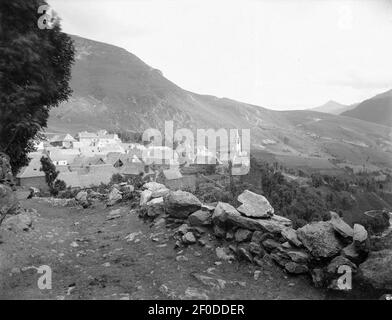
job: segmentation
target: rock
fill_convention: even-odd
[[[183,243],[188,244],[192,244],[196,243],[196,239],[193,233],[191,232],[187,232],[183,235],[182,239]]]
[[[247,261],[251,263],[253,263],[253,258],[249,251],[248,252],[247,248],[240,246],[242,247],[238,247],[237,252],[237,253],[239,260],[243,260]]]
[[[331,217],[330,223],[331,223],[335,231],[340,235],[345,238],[350,238],[350,240],[353,236],[354,230],[336,213],[331,211],[330,213]]]
[[[108,195],[108,199],[106,204],[109,206],[111,206],[121,201],[122,199],[122,195],[120,191],[116,188],[112,188],[112,189]]]
[[[209,300],[209,296],[207,294],[205,290],[201,290],[197,288],[189,287],[188,287],[185,292],[185,299],[196,300]]]
[[[143,190],[140,194],[140,206],[146,205],[151,199],[152,195],[152,191],[148,190]]]
[[[326,275],[324,269],[320,268],[316,268],[311,271],[311,273],[312,281],[316,288],[321,288],[325,286],[326,280]]]
[[[259,257],[263,257],[265,253],[264,249],[262,248],[260,244],[254,242],[250,242],[249,247],[249,251],[255,256]]]
[[[5,220],[4,225],[8,230],[11,230],[15,232],[25,231],[29,231],[32,226],[32,220],[30,216],[26,213],[23,213],[12,216]]]
[[[218,247],[215,249],[216,255],[218,258],[218,259],[226,261],[234,260],[235,259],[234,255],[231,254],[227,252],[227,250],[223,247]]]
[[[121,216],[121,209],[118,209],[114,210],[110,211],[110,212],[107,217],[107,220],[112,220],[118,218],[122,217]]]
[[[268,239],[264,241],[263,240],[262,244],[265,249],[269,252],[270,252],[281,247],[281,244],[278,242],[272,239]]]
[[[211,225],[212,221],[212,214],[208,211],[199,210],[189,215],[188,220],[190,225],[195,226],[204,226]]]
[[[351,244],[342,249],[341,254],[345,257],[351,261],[358,264],[361,258],[360,251],[359,253],[354,244],[355,243],[351,243]]]
[[[242,229],[240,228],[235,232],[234,237],[237,242],[241,242],[248,241],[250,240],[252,236],[252,232],[246,229]]]
[[[301,264],[294,262],[289,262],[285,264],[285,269],[288,273],[293,274],[303,274],[308,273],[309,269],[308,269],[307,265]]]
[[[75,199],[83,208],[87,208],[90,204],[88,200],[88,193],[85,191],[82,191],[78,192],[75,198]]]
[[[289,242],[287,241],[281,244],[282,248],[287,249],[292,249],[293,248]]]
[[[230,231],[227,231],[226,236],[226,240],[230,241],[234,239],[234,232],[232,230],[228,230]]]
[[[297,235],[296,230],[292,229],[293,228],[285,227],[281,232],[281,234],[283,237],[285,239],[295,246],[299,247],[303,245],[302,244],[300,240],[298,239]]]
[[[205,211],[209,211],[209,212],[213,213],[216,207],[216,206],[205,204],[203,204],[201,208],[201,210]]]
[[[185,224],[185,223],[181,225],[177,228],[177,232],[183,235],[187,233],[189,229],[189,228],[188,224]]]
[[[359,224],[355,224],[354,226],[353,235],[353,239],[354,243],[359,244],[363,243],[367,240],[368,236],[368,234],[366,230],[363,226]]]
[[[255,219],[233,214],[228,214],[227,216],[226,223],[232,226],[246,229],[256,231],[261,231],[270,233],[275,234],[280,236],[283,229],[287,227],[287,222],[277,219]]]
[[[292,221],[289,219],[285,217],[274,214],[270,217],[271,220],[276,222],[282,225],[282,226],[291,227],[292,227]]]
[[[226,281],[222,279],[214,278],[196,272],[192,272],[191,274],[192,276],[203,284],[216,290],[220,290],[225,288],[227,282]]]
[[[164,201],[162,197],[160,198],[155,198],[148,202],[146,205],[147,212],[147,216],[154,218],[160,215],[165,213]]]
[[[328,222],[321,221],[305,225],[305,226],[297,230],[297,235],[299,239],[303,244],[310,252],[314,257],[319,258],[327,258],[332,257],[338,254],[342,248],[342,244],[340,242],[337,238],[333,226]]]
[[[143,188],[151,191],[155,191],[163,189],[167,189],[168,188],[164,185],[153,181],[151,182],[145,183],[143,186]]]
[[[180,255],[176,257],[176,261],[179,262],[186,262],[190,260],[186,257],[187,256],[182,255]]]
[[[170,189],[166,188],[162,189],[152,191],[151,197],[154,198],[165,197],[170,191]]]
[[[375,289],[391,291],[392,289],[392,249],[370,253],[367,260],[359,266],[360,274],[360,280],[365,282],[371,285]]]
[[[246,189],[243,193],[238,196],[237,200],[243,204],[236,209],[246,216],[256,218],[267,218],[273,215],[274,209],[270,204],[267,199],[263,196],[252,192]]]
[[[284,252],[287,257],[292,261],[301,264],[308,264],[311,259],[310,255],[306,252],[301,250],[292,249],[288,249],[278,248],[282,251],[280,252]]]
[[[252,235],[251,242],[253,242],[257,244],[261,244],[261,243],[263,239],[263,232],[259,231],[254,231]]]
[[[125,240],[129,242],[131,242],[137,239],[137,235],[138,236],[143,234],[142,231],[137,231],[139,232],[135,232],[131,233],[125,237]]]
[[[236,216],[240,216],[240,214],[234,207],[227,203],[222,202],[218,202],[217,206],[215,208],[212,218],[213,223],[220,226],[224,226],[226,224],[228,217],[232,215]]]
[[[214,225],[213,228],[213,232],[216,237],[221,238],[225,238],[226,234],[226,231],[224,229],[217,225]]]
[[[171,217],[180,218],[185,219],[192,213],[200,209],[202,204],[197,197],[192,194],[188,192],[177,190],[179,191],[172,191],[165,196],[164,199],[166,211]]]

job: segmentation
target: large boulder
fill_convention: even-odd
[[[330,212],[331,216],[331,218],[330,222],[332,225],[335,231],[343,237],[352,239],[354,232],[353,228],[344,221],[338,214],[334,212]]]
[[[198,198],[191,193],[179,190],[177,191],[172,191],[167,194],[164,198],[165,207],[166,211],[171,217],[186,219],[190,214],[195,212],[200,209],[202,205]]]
[[[283,236],[284,240],[285,239],[291,244],[298,247],[302,246],[302,244],[297,235],[296,230],[293,229],[289,227],[287,227],[282,229],[281,235]]]
[[[366,230],[363,226],[359,224],[355,224],[354,227],[353,233],[353,237],[354,243],[358,244],[362,244],[363,243],[367,240],[368,236],[368,234]]]
[[[371,285],[376,289],[392,291],[392,249],[370,253],[367,260],[359,266],[360,272],[360,279],[365,282]]]
[[[222,226],[226,225],[229,216],[240,216],[240,214],[234,207],[227,203],[222,202],[218,202],[217,206],[215,207],[214,212],[212,216],[213,223],[217,225]]]
[[[267,218],[273,215],[274,209],[270,204],[268,200],[263,196],[252,192],[246,189],[243,193],[238,196],[237,200],[243,204],[236,209],[247,217],[260,218]]]
[[[251,231],[246,229],[240,229],[242,228],[238,229],[237,229],[234,235],[234,237],[235,241],[239,242],[250,241],[252,237],[252,233]]]
[[[87,208],[90,204],[88,200],[88,193],[85,191],[79,191],[75,197],[75,199],[83,208]]]
[[[142,206],[146,204],[151,200],[152,196],[152,191],[147,189],[145,190],[143,190],[140,194],[140,206]]]
[[[162,197],[158,198],[155,198],[150,201],[146,204],[147,216],[152,217],[150,218],[155,218],[165,212],[164,201]]]
[[[263,219],[255,219],[246,217],[241,215],[229,214],[227,217],[226,221],[229,225],[255,231],[259,230],[260,231],[271,233],[276,235],[280,235],[283,229],[291,225],[291,220],[285,220],[278,218],[280,216],[273,215],[277,218]]]
[[[165,185],[155,182],[148,182],[143,185],[143,188],[149,190],[153,192],[156,191],[163,189],[167,189]]]
[[[212,221],[212,214],[208,211],[199,210],[189,215],[188,220],[190,225],[195,226],[204,226],[211,225]]]
[[[108,195],[107,204],[109,206],[111,206],[121,201],[122,199],[122,193],[116,188],[114,186]]]
[[[321,221],[308,224],[301,228],[297,230],[297,235],[299,239],[303,244],[310,252],[314,257],[319,258],[329,258],[334,256],[338,254],[342,248],[342,245],[338,238],[336,237],[334,228],[330,222]]]

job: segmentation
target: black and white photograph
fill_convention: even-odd
[[[127,300],[119,303],[138,309],[145,318],[223,316],[247,318],[262,305],[250,304],[256,300],[392,300],[392,0],[0,0],[0,300]]]

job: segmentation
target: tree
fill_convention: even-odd
[[[71,67],[74,60],[74,47],[71,38],[66,34],[61,32],[59,19],[55,18],[51,29],[39,29],[37,21],[43,13],[38,13],[38,7],[48,4],[42,0],[14,0],[10,1],[0,1],[0,151],[10,155],[12,170],[15,175],[22,166],[27,165],[29,160],[27,154],[34,150],[33,144],[34,140],[42,129],[46,127],[50,109],[57,106],[62,102],[68,99],[71,93],[69,82],[71,75]]]
[[[55,165],[51,162],[49,158],[43,156],[40,161],[42,166],[40,170],[44,172],[45,174],[45,179],[51,193],[52,194],[56,195],[58,193],[55,187],[55,182],[59,174],[59,171],[57,171]]]

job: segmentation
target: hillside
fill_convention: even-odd
[[[392,125],[392,89],[386,92],[375,96],[361,103],[355,108],[351,110],[342,113],[342,115],[351,117],[383,125],[391,127]]]
[[[335,101],[331,100],[326,103],[320,106],[311,109],[311,110],[321,112],[337,115],[338,115],[344,112],[352,109],[355,108],[358,104],[347,105],[341,104]]]
[[[346,117],[342,117],[313,111],[294,111],[280,112],[227,99],[193,93],[182,89],[164,77],[160,71],[149,66],[137,57],[122,48],[73,36],[77,52],[71,83],[73,94],[70,100],[51,111],[48,132],[69,132],[74,134],[81,130],[111,129],[118,130],[128,130],[141,132],[148,128],[158,128],[163,132],[164,120],[173,120],[176,128],[189,128],[193,130],[197,128],[249,128],[251,132],[251,142],[253,150],[259,150],[262,157],[281,162],[287,166],[334,170],[339,169],[331,160],[335,159],[355,165],[373,164],[380,168],[391,167],[391,157],[390,130],[386,127]]]

